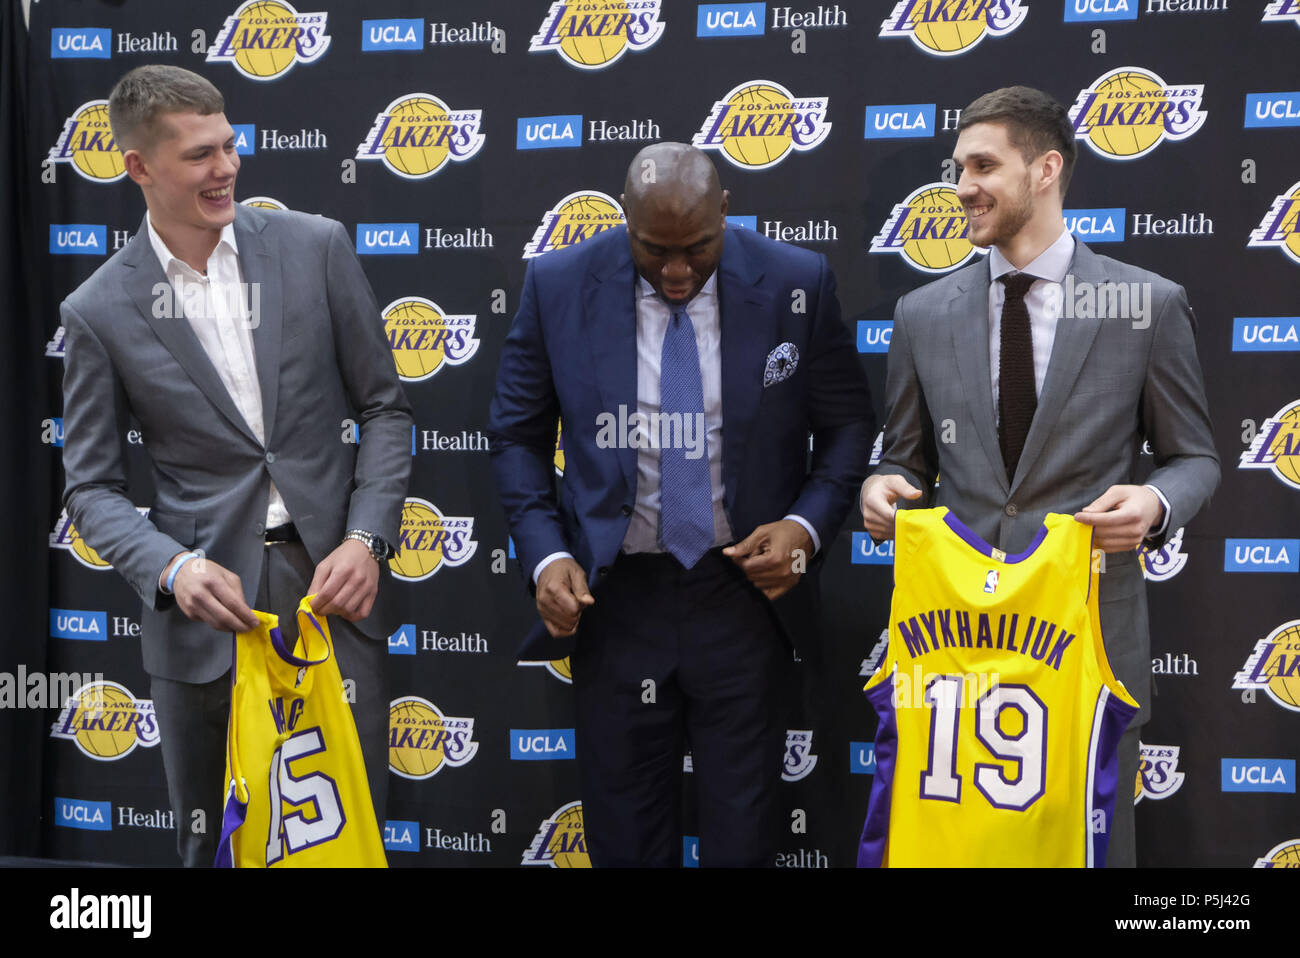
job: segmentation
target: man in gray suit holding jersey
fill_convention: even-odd
[[[1028,547],[1047,512],[1064,512],[1094,527],[1094,547],[1106,552],[1099,590],[1101,625],[1111,667],[1142,708],[1119,744],[1119,797],[1110,836],[1109,866],[1135,865],[1133,807],[1128,791],[1137,774],[1139,729],[1150,715],[1151,677],[1146,593],[1136,548],[1144,542],[1157,546],[1194,516],[1217,486],[1219,473],[1194,337],[1194,318],[1181,287],[1155,274],[1095,254],[1065,230],[1061,207],[1076,156],[1075,136],[1065,109],[1046,93],[1013,86],[981,96],[962,112],[954,158],[961,170],[957,191],[969,219],[971,243],[991,247],[988,258],[903,296],[896,307],[887,374],[888,415],[880,467],[861,487],[863,523],[875,539],[892,538],[896,507],[945,506],[994,547],[1015,554]],[[1156,465],[1145,485],[1132,484],[1143,439],[1150,443]]]
[[[122,574],[143,599],[142,640],[182,859],[187,866],[212,864],[220,829],[233,633],[257,625],[250,608],[278,614],[290,645],[297,632],[294,613],[302,596],[315,592],[314,611],[329,615],[342,677],[355,683],[353,709],[379,820],[383,820],[387,765],[386,636],[391,627],[386,561],[397,538],[410,467],[410,410],[399,384],[376,302],[342,225],[319,216],[244,208],[233,201],[239,162],[221,94],[205,78],[172,66],[145,66],[123,76],[109,99],[110,122],[129,175],[141,188],[149,211],[134,238],[61,305],[67,338],[65,383],[65,504],[80,535]],[[122,441],[131,416],[140,421],[156,492],[146,519],[128,496]]]

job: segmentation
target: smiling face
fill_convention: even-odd
[[[234,131],[223,113],[203,115],[196,112],[168,113],[157,120],[161,131],[157,139],[143,150],[129,150],[126,155],[128,172],[143,190],[153,226],[176,255],[186,258],[186,251],[205,246],[209,253],[219,239],[221,230],[235,218],[234,185],[241,161],[235,149]]]
[[[722,253],[727,203],[725,192],[719,207],[705,201],[685,206],[648,199],[627,210],[628,233],[632,255],[638,271],[664,300],[672,305],[684,304],[694,297],[716,270]]]
[[[1039,199],[1044,193],[1035,190],[1035,178],[1020,149],[1010,143],[1005,125],[1001,123],[976,123],[960,133],[952,156],[961,170],[956,193],[964,206],[970,227],[969,241],[980,247],[997,246],[1005,252],[1014,245],[1019,235],[1039,212]]]

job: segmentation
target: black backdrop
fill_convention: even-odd
[[[1092,135],[1111,155],[1084,143],[1067,202],[1072,227],[1098,250],[1182,281],[1194,307],[1224,481],[1211,506],[1149,568],[1157,699],[1137,794],[1141,864],[1252,866],[1300,843],[1295,774],[1300,633],[1266,645],[1264,663],[1248,662],[1260,642],[1299,617],[1300,451],[1292,408],[1300,398],[1297,195],[1300,93],[1294,93],[1300,17],[1293,0],[1213,2],[1145,0],[999,0],[977,21],[963,3],[701,4],[682,2],[427,2],[330,0],[297,10],[297,48],[268,32],[238,60],[208,58],[295,14],[287,5],[64,2],[35,4],[26,49],[5,49],[5,73],[26,79],[26,124],[11,120],[13,88],[5,82],[5,161],[18,156],[4,220],[28,256],[3,262],[32,280],[15,286],[10,390],[19,427],[8,490],[26,549],[14,551],[16,630],[1,642],[0,668],[100,674],[149,709],[138,647],[138,598],[82,548],[59,512],[62,340],[56,304],[140,227],[143,198],[119,170],[94,108],[124,71],[146,62],[174,63],[207,75],[225,92],[228,117],[247,144],[236,192],[340,219],[355,236],[377,298],[410,321],[389,326],[416,418],[410,512],[469,536],[438,554],[407,538],[402,583],[406,625],[390,639],[393,698],[419,697],[446,719],[472,720],[474,750],[393,757],[433,775],[392,778],[387,835],[394,865],[584,865],[566,663],[518,665],[513,654],[532,614],[494,494],[483,432],[500,346],[518,301],[526,246],[539,231],[569,240],[602,223],[603,194],[616,198],[630,156],[647,141],[708,136],[722,101],[793,100],[797,135],[752,136],[714,154],[739,228],[756,228],[826,253],[837,274],[845,317],[854,326],[880,416],[889,322],[896,297],[971,254],[948,188],[957,110],[988,88],[1028,82],[1071,104],[1109,75],[1121,121]],[[779,865],[850,866],[868,794],[873,717],[860,692],[889,609],[889,547],[872,551],[850,524],[829,544],[823,576],[825,643],[791,671],[799,693],[783,789],[790,824]],[[10,848],[56,858],[169,864],[174,850],[159,750],[118,734],[51,735],[77,716],[56,702],[37,727],[28,711],[2,712],[11,786],[0,809]],[[358,154],[395,101],[397,123],[444,109],[460,132],[450,150],[415,139],[385,158]],[[1170,128],[1124,123],[1142,93],[1173,105]],[[138,435],[127,435],[136,505],[150,503]],[[577,15],[591,32],[629,22],[623,32],[555,44]],[[478,341],[431,348],[437,330],[455,327]],[[545,219],[571,194],[579,195],[558,225]],[[891,233],[917,241],[890,249]]]

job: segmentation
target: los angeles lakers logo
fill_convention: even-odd
[[[119,180],[126,175],[123,157],[113,137],[108,120],[108,100],[93,100],[80,105],[66,121],[56,143],[48,152],[49,163],[68,163],[85,179],[98,183],[110,183]]]
[[[1139,546],[1139,556],[1145,578],[1154,581],[1163,581],[1173,578],[1184,568],[1188,557],[1181,551],[1184,530],[1180,526],[1161,548],[1155,549],[1145,546]]]
[[[357,150],[355,158],[381,161],[391,172],[408,179],[422,179],[434,175],[449,162],[463,162],[475,156],[483,145],[482,111],[477,109],[452,109],[438,97],[425,93],[413,93],[398,97],[376,116],[373,126]]]
[[[879,37],[909,37],[918,48],[929,54],[939,56],[954,56],[972,49],[987,35],[1004,36],[1018,27],[1023,21],[1027,11],[1020,0],[982,0],[976,3],[969,0],[899,0],[889,17],[883,21]]]
[[[404,297],[389,304],[383,311],[386,331],[400,379],[409,382],[422,381],[433,376],[446,366],[462,365],[474,356],[479,346],[479,340],[475,338],[476,315],[471,314],[453,315],[445,313],[435,302],[419,297]]]
[[[207,54],[206,62],[230,62],[243,76],[260,81],[274,80],[284,75],[298,63],[314,63],[328,50],[331,40],[327,32],[327,12],[299,13],[285,0],[247,0],[226,21]]]
[[[105,570],[111,568],[110,564],[99,556],[97,552],[84,542],[65,509],[57,521],[49,539],[50,548],[68,549],[80,563],[88,568],[96,570]],[[139,509],[143,514],[148,512],[144,509]]]
[[[554,677],[566,684],[572,684],[572,675],[569,657],[555,660],[540,660],[532,661],[524,660],[518,661],[516,665],[529,667],[542,666]]]
[[[1143,797],[1158,800],[1162,800],[1176,793],[1184,781],[1185,773],[1177,770],[1181,746],[1148,745],[1140,742],[1140,758],[1138,772],[1136,778],[1134,804],[1140,802]]]
[[[1272,849],[1262,857],[1256,860],[1253,867],[1258,868],[1300,868],[1300,839],[1292,839],[1279,844]]]
[[[431,503],[421,498],[407,497],[403,508],[397,554],[389,561],[391,573],[397,578],[409,582],[421,581],[433,575],[445,566],[453,567],[462,565],[474,555],[478,544],[473,538],[474,517],[445,516]]]
[[[661,0],[562,0],[551,4],[545,19],[530,43],[529,52],[556,52],[569,65],[585,70],[599,70],[616,62],[629,50],[644,50],[657,42],[663,32],[665,24],[659,20]]]
[[[120,759],[134,750],[136,746],[153,747],[159,742],[159,733],[152,700],[136,698],[130,690],[117,682],[97,681],[85,685],[69,696],[51,730],[51,737],[73,740],[83,754],[95,760],[110,761]]]
[[[976,247],[969,241],[969,225],[964,208],[953,186],[939,181],[917,188],[902,202],[896,205],[878,234],[872,239],[869,253],[899,253],[910,266],[927,273],[943,273],[965,264],[977,254],[988,251]]]
[[[1148,154],[1166,139],[1178,141],[1188,138],[1202,126],[1207,114],[1201,107],[1204,87],[1200,84],[1176,86],[1169,85],[1153,72],[1138,67],[1120,67],[1102,75],[1088,88],[1081,90],[1069,113],[1077,139],[1083,139],[1096,154],[1107,159],[1129,160]]]
[[[254,208],[284,211],[289,208],[276,199],[266,196],[253,196],[242,201],[242,205]]]
[[[1258,641],[1242,669],[1235,675],[1233,689],[1262,689],[1277,704],[1291,711],[1300,712],[1300,618],[1282,624],[1266,637]]]
[[[521,864],[526,865],[539,865],[557,868],[590,868],[591,864],[586,848],[581,801],[575,801],[562,806],[541,824],[528,849],[524,852]]]
[[[1293,488],[1300,489],[1300,399],[1284,407],[1260,426],[1247,451],[1240,455],[1239,469],[1269,469],[1280,481]]]
[[[1259,225],[1252,231],[1248,246],[1255,247],[1277,247],[1295,263],[1300,264],[1300,181],[1276,197]]]
[[[715,103],[712,111],[691,142],[698,148],[718,150],[733,164],[743,169],[758,170],[775,166],[792,152],[804,152],[814,149],[824,141],[832,126],[826,119],[829,100],[825,97],[796,97],[783,86],[769,80],[753,80],[737,86]]]
[[[1281,22],[1290,21],[1300,27],[1300,0],[1272,0],[1265,7],[1261,22]]]
[[[566,196],[543,215],[541,222],[524,249],[523,258],[528,259],[571,246],[625,222],[623,211],[617,201],[605,193],[593,190],[580,190]]]
[[[418,780],[430,778],[446,767],[460,767],[469,762],[477,752],[478,743],[473,741],[474,719],[445,716],[434,704],[416,695],[395,699],[390,705],[390,730],[389,767],[392,772],[404,778]]]

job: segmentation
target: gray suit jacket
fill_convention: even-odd
[[[143,222],[133,239],[66,299],[61,308],[67,338],[64,386],[66,508],[83,539],[122,574],[144,601],[141,635],[145,669],[152,675],[187,682],[211,682],[231,667],[229,635],[188,619],[158,587],[158,576],[175,553],[195,548],[238,575],[250,606],[258,589],[270,481],[274,481],[314,563],[338,547],[347,528],[369,530],[396,545],[410,467],[411,411],[400,386],[376,301],[342,225],[319,216],[236,207],[235,231],[244,281],[260,285],[260,310],[253,333],[255,361],[262,397],[266,444],[259,442],[241,415],[186,319],[155,294],[168,286]],[[147,519],[138,512],[127,492],[124,441],[131,415],[139,421],[156,491]],[[368,636],[382,639],[392,621],[386,568],[373,612],[356,625]],[[350,443],[349,418],[360,425],[361,443]]]
[[[1148,479],[1170,503],[1168,522],[1158,544],[1197,514],[1217,485],[1220,476],[1194,338],[1195,321],[1183,289],[1156,274],[1097,255],[1077,240],[1070,271],[1076,283],[1150,283],[1149,322],[1144,329],[1130,319],[1061,317],[1041,395],[1015,476],[1008,482],[999,447],[989,364],[988,292],[991,272],[986,259],[903,296],[897,304],[888,362],[887,389],[888,418],[878,474],[899,474],[925,493],[906,507],[945,506],[990,544],[1012,554],[1025,550],[1048,512],[1073,514],[1114,484],[1133,484],[1143,439],[1150,442],[1156,467]],[[1150,710],[1150,651],[1144,581],[1136,553],[1107,554],[1099,591],[1103,635],[1112,668],[1143,707],[1134,724],[1145,722]]]

